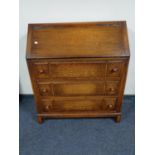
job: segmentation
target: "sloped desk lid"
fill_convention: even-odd
[[[27,49],[27,59],[36,58],[88,58],[116,57],[120,57],[129,56],[129,50],[126,21],[118,21],[116,22],[98,22],[76,23],[67,23],[33,24],[28,24]]]

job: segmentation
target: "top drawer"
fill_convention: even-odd
[[[72,63],[68,62],[62,63],[40,63],[36,62],[38,63],[34,63],[33,68],[33,73],[35,74],[36,78],[43,79],[43,78],[62,79],[93,79],[99,79],[103,80],[106,77],[110,79],[114,79],[116,78],[118,79],[120,77],[122,68],[122,62],[111,62],[105,63],[107,62],[97,63],[93,63],[95,62],[89,63]]]
[[[102,79],[105,77],[106,65],[105,63],[58,63],[60,64],[56,63],[35,63],[34,66],[34,72],[36,77],[39,78],[45,78],[62,79],[60,78],[67,79],[71,79],[75,78],[80,79]]]

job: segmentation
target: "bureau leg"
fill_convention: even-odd
[[[121,116],[120,115],[115,117],[115,122],[119,123],[121,120]]]
[[[43,122],[43,117],[39,116],[37,116],[37,120],[39,124],[42,124]]]

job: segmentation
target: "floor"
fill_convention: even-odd
[[[109,118],[89,119],[52,119],[46,120],[41,125],[36,122],[34,101],[33,96],[23,96],[20,100],[20,117],[19,121],[20,125],[20,134],[19,132],[20,140],[20,155],[135,155],[135,143],[134,139],[135,139],[134,135],[135,127],[135,96],[125,96],[123,103],[123,115],[121,123],[115,123],[113,119]]]

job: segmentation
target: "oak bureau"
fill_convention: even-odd
[[[27,50],[26,58],[32,84],[35,99],[37,114],[37,119],[40,124],[44,118],[68,118],[91,117],[111,117],[115,118],[116,122],[119,122],[121,118],[121,109],[125,85],[130,54],[129,53],[129,48],[126,21],[117,21],[113,22],[102,22],[68,23],[31,24],[28,25]]]

